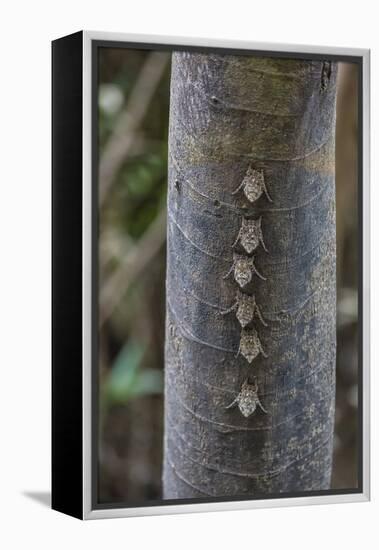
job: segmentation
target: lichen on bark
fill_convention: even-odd
[[[178,52],[173,54],[172,67],[169,149],[167,301],[165,384],[165,439],[163,485],[165,499],[248,496],[329,489],[331,475],[334,413],[336,330],[334,153],[336,64],[331,63],[327,72],[322,61]],[[267,326],[252,320],[268,358],[260,353],[250,365],[242,355],[237,356],[242,328],[235,315],[222,315],[235,301],[237,287],[233,277],[224,278],[233,262],[233,244],[240,229],[242,216],[262,218],[261,225],[267,252],[260,246],[254,251],[255,265],[266,281],[254,275],[244,291],[255,297]],[[239,393],[244,381],[250,377],[256,380],[261,402],[267,414],[258,408],[246,419],[237,408],[226,408]],[[264,192],[253,204],[249,202],[243,192],[233,194],[251,167],[263,171],[270,202]]]

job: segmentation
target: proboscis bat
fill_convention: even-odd
[[[267,190],[264,179],[264,175],[263,170],[253,169],[250,165],[241,183],[232,193],[233,195],[239,192],[243,188],[244,193],[249,202],[253,203],[260,198],[260,197],[264,192],[269,202],[273,202]]]
[[[233,407],[237,405],[242,415],[246,418],[252,415],[256,410],[258,405],[264,413],[268,414],[266,409],[263,406],[259,398],[258,393],[258,386],[256,380],[251,384],[247,378],[242,385],[239,393],[232,403],[225,408],[228,409]]]
[[[251,296],[242,292],[239,290],[237,290],[234,304],[226,310],[221,312],[222,316],[228,314],[236,310],[236,316],[240,324],[244,328],[254,319],[255,315],[256,315],[263,325],[267,327],[267,323],[264,320],[262,316],[261,312],[256,302],[254,294]]]
[[[237,237],[233,245],[231,246],[235,247],[239,241],[247,253],[251,253],[261,244],[266,252],[268,252],[264,242],[263,237],[261,225],[262,218],[255,219],[257,220],[242,218],[242,224]]]
[[[255,274],[261,279],[265,281],[267,279],[261,275],[256,268],[254,262],[254,256],[250,257],[245,256],[237,253],[233,253],[233,263],[230,269],[227,274],[222,278],[226,279],[234,271],[234,278],[241,288],[245,287],[252,280],[252,276]]]
[[[236,357],[240,354],[250,363],[261,353],[266,359],[268,357],[263,348],[261,343],[257,332],[255,328],[249,328],[251,329],[244,328],[241,332],[239,348]]]

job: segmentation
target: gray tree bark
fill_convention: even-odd
[[[174,52],[172,63],[169,152],[167,303],[165,397],[164,497],[168,499],[248,496],[329,489],[331,476],[334,418],[336,332],[336,278],[334,157],[336,65],[329,62],[242,56]],[[237,291],[254,298],[259,309],[238,307],[243,300]],[[250,236],[240,227],[261,218],[261,236],[257,227]],[[240,185],[263,176],[266,189]],[[241,288],[241,275],[250,274],[251,280]],[[249,264],[232,264],[241,257]],[[238,299],[236,308],[226,313]]]

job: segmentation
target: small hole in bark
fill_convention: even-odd
[[[217,200],[214,200],[214,205],[216,208],[220,208],[221,205],[219,200],[215,199]]]
[[[178,192],[180,189],[180,181],[176,178],[174,182],[175,187]]]
[[[322,65],[321,74],[321,78],[320,91],[323,92],[327,89],[331,76],[331,74],[332,66],[330,61],[324,61]]]
[[[212,96],[211,99],[211,100],[214,105],[218,105],[219,104],[219,100],[216,96]]]

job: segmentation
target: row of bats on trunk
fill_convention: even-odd
[[[253,252],[260,246],[268,253],[262,231],[262,218],[250,219],[243,217],[241,226],[237,237],[232,245],[233,250],[239,245],[245,253],[233,252],[233,264],[223,278],[229,277],[232,273],[235,281],[239,287],[236,292],[235,300],[231,307],[221,312],[222,316],[234,312],[241,326],[241,333],[238,351],[235,357],[242,355],[250,364],[261,353],[264,358],[268,357],[263,348],[257,330],[250,324],[257,319],[263,326],[267,326],[254,296],[242,291],[252,281],[254,274],[265,282],[266,278],[256,269]],[[238,394],[227,409],[237,406],[244,417],[250,417],[259,407],[264,413],[268,413],[263,406],[258,395],[258,386],[255,378],[252,384],[248,377],[243,383]],[[256,170],[250,166],[247,171],[240,185],[233,191],[234,195],[242,190],[248,201],[252,204],[264,194],[270,203],[272,200],[266,188],[263,170]]]

